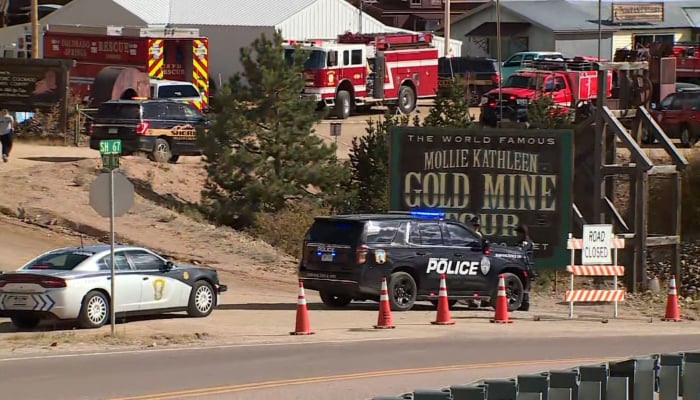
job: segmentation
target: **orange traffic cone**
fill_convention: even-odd
[[[449,306],[446,284],[446,278],[444,273],[441,276],[439,289],[437,314],[436,321],[431,322],[431,324],[438,325],[451,325],[455,324],[455,321],[451,320]]]
[[[490,322],[495,323],[512,323],[513,321],[509,319],[508,314],[508,305],[506,296],[505,287],[504,275],[500,273],[499,279],[495,314],[495,318],[490,320]]]
[[[290,333],[290,335],[311,335],[315,333],[310,330],[310,325],[307,306],[305,295],[304,293],[303,282],[299,280],[299,290],[297,306],[296,320],[296,324],[295,331]]]
[[[662,321],[680,322],[681,320],[676,287],[675,276],[672,274],[669,286],[669,291],[667,301],[666,314]]]
[[[395,328],[392,318],[391,314],[391,310],[389,301],[387,284],[385,276],[384,278],[383,276],[382,281],[380,296],[379,312],[377,325],[374,326],[375,329],[391,329]]]

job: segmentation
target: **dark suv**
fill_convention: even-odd
[[[307,289],[319,291],[323,302],[330,307],[344,307],[354,300],[378,300],[382,276],[387,278],[391,308],[398,311],[410,310],[416,301],[437,301],[440,277],[445,273],[450,305],[460,300],[486,300],[493,304],[497,293],[498,275],[504,273],[509,310],[529,310],[529,293],[533,271],[526,252],[521,248],[490,244],[468,227],[458,222],[444,219],[444,213],[413,213],[366,215],[344,215],[317,217],[304,238],[302,259],[298,268],[299,277]]]
[[[498,67],[497,61],[493,59],[481,57],[442,57],[438,59],[438,91],[443,91],[448,90],[452,84],[453,80],[458,79],[467,86],[467,91],[470,95],[470,105],[477,106],[483,94],[498,86],[499,82]]]
[[[194,107],[185,103],[169,100],[115,100],[102,103],[99,108],[90,127],[90,147],[98,151],[100,140],[115,139],[122,139],[122,155],[128,155],[138,152],[144,152],[148,154],[150,159],[159,162],[177,162],[179,156],[200,155],[201,151],[196,144],[196,137],[197,127],[209,125],[206,117]]]
[[[693,147],[700,139],[700,91],[684,91],[673,93],[665,97],[658,106],[652,105],[652,109],[651,114],[667,135],[671,138],[679,138],[683,147]],[[649,135],[645,134],[645,141],[650,142]]]

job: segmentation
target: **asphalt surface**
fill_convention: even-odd
[[[437,388],[452,384],[467,383],[484,378],[508,378],[517,373],[530,373],[654,353],[697,350],[700,346],[697,335],[670,335],[649,337],[565,338],[529,338],[515,341],[498,338],[447,337],[427,340],[382,340],[339,343],[326,342],[270,345],[247,345],[182,349],[155,348],[144,350],[107,353],[26,356],[0,359],[0,386],[3,399],[109,399],[134,397],[140,399],[198,398],[207,399],[271,399],[360,400],[382,395],[397,395],[418,388]]]

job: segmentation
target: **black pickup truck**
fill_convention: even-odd
[[[482,95],[483,94],[498,86],[499,82],[498,68],[497,61],[493,59],[482,57],[441,57],[438,61],[438,92],[448,90],[455,80],[463,81],[466,86],[471,97],[470,105],[478,106]]]

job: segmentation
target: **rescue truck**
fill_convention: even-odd
[[[524,123],[527,119],[527,111],[530,103],[541,95],[551,96],[557,111],[566,113],[594,102],[598,95],[597,71],[593,69],[596,64],[580,57],[564,61],[537,60],[526,64],[524,68],[509,76],[500,89],[501,96],[499,100],[499,88],[492,89],[482,97],[480,119],[483,124],[489,126],[496,126],[502,113],[504,119]],[[612,74],[608,74],[606,98],[612,97]]]
[[[433,36],[428,33],[389,33],[361,34],[345,33],[332,40],[313,39],[299,42],[289,41],[285,44],[285,58],[292,59],[295,45],[308,52],[309,56],[304,65],[304,73],[306,77],[306,85],[302,93],[303,97],[315,99],[322,105],[333,109],[337,118],[346,119],[355,110],[368,109],[375,105],[386,105],[405,114],[409,113],[416,108],[418,99],[435,98],[438,85],[438,49],[433,46]]]
[[[89,97],[91,87],[97,75],[106,67],[132,67],[147,73],[151,79],[157,79],[192,82],[200,93],[202,99],[194,104],[200,111],[208,109],[209,97],[208,38],[199,36],[199,29],[154,27],[144,28],[103,26],[47,25],[43,38],[43,57],[49,59],[73,59],[74,64],[70,71],[70,87],[74,96],[84,99]]]
[[[676,77],[678,81],[687,82],[700,83],[700,43],[676,43],[673,48],[673,55],[676,59]]]

